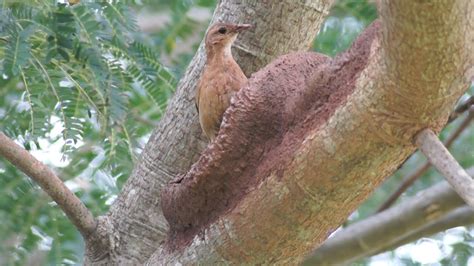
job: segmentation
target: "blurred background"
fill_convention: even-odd
[[[157,0],[115,1],[113,5],[83,1],[70,12],[65,1],[14,1],[2,0],[0,4],[0,129],[54,169],[66,183],[96,215],[105,213],[119,192],[163,111],[177,84],[200,43],[213,12],[216,0]],[[0,265],[81,265],[84,246],[81,237],[64,215],[36,184],[4,160],[0,158]],[[474,265],[474,231],[472,227],[457,227],[370,258],[366,258],[353,265]],[[333,56],[349,47],[356,36],[377,17],[375,5],[364,1],[338,0],[313,44],[314,51]],[[351,216],[345,225],[361,220],[375,213],[378,208],[414,169],[424,163],[426,159],[416,153],[391,177]],[[474,131],[468,125],[454,141],[450,149],[465,169],[474,166]],[[429,169],[396,200],[400,202],[443,179],[434,169]],[[440,136],[445,139],[458,128],[465,113],[447,126]],[[474,91],[472,86],[461,100],[467,99]],[[78,35],[82,36],[80,41],[70,42]]]

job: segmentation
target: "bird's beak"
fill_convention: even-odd
[[[247,29],[252,28],[252,25],[248,24],[237,24],[236,26],[235,24],[234,30],[236,33],[240,33],[242,31]]]

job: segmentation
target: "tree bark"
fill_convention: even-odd
[[[167,110],[150,138],[140,159],[118,198],[111,207],[109,213],[103,219],[110,228],[104,228],[111,233],[109,244],[111,248],[106,255],[97,251],[92,243],[86,244],[90,256],[86,256],[86,263],[143,263],[166,237],[168,226],[162,214],[159,197],[162,186],[178,174],[186,172],[206,146],[207,142],[200,129],[194,104],[194,90],[205,61],[205,55],[202,42],[200,48],[191,62],[173,97],[169,103]],[[290,52],[309,49],[327,14],[333,0],[323,0],[307,2],[281,1],[230,0],[218,2],[211,24],[216,21],[223,21],[243,23],[249,23],[254,26],[253,30],[241,34],[235,43],[233,53],[237,61],[247,75],[254,72],[279,56]]]
[[[187,174],[179,177],[162,192],[163,210],[172,227],[170,237],[150,259],[149,263],[230,263],[269,264],[275,262],[297,264],[312,246],[321,242],[414,150],[413,139],[422,129],[429,128],[437,132],[444,126],[456,101],[469,86],[472,75],[472,25],[469,21],[472,16],[473,5],[471,1],[446,2],[382,1],[380,10],[381,23],[375,23],[360,37],[349,51],[332,60],[309,54],[294,54],[283,57],[257,73],[237,95],[234,102],[224,116],[224,122],[216,142],[207,149]]]
[[[33,180],[57,203],[84,238],[87,238],[97,228],[97,223],[92,214],[89,210],[72,191],[68,189],[62,180],[47,166],[38,160],[25,149],[6,136],[3,132],[0,131],[0,156],[5,158],[16,167],[25,173]]]
[[[139,163],[108,215],[115,240],[107,258],[90,258],[90,262],[115,262],[142,263],[156,250],[147,262],[152,265],[201,263],[292,264],[300,262],[308,251],[320,243],[414,150],[413,137],[425,127],[437,132],[443,127],[456,100],[467,88],[472,76],[473,50],[473,2],[468,0],[418,2],[408,1],[381,1],[380,12],[381,22],[374,24],[358,39],[350,50],[333,59],[310,53],[297,53],[280,58],[254,75],[246,86],[238,93],[226,114],[218,138],[198,157],[204,146],[192,102],[195,84],[204,62],[202,48],[198,52],[159,126],[152,135]],[[213,19],[255,24],[255,32],[244,35],[237,45],[238,61],[248,75],[274,59],[278,55],[307,48],[322,22],[330,1],[308,2],[226,1],[218,5]],[[176,175],[176,181],[165,188],[160,198],[163,186]],[[160,204],[172,225],[169,231]]]
[[[429,161],[445,178],[464,201],[470,206],[474,208],[474,179],[464,170],[439,139],[431,130],[425,129],[416,136],[416,143],[420,151],[427,157]]]

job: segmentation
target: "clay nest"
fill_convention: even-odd
[[[185,175],[180,175],[162,190],[161,197],[163,213],[170,226],[169,245],[175,247],[181,243],[188,243],[195,236],[224,213],[231,211],[245,194],[254,189],[272,173],[281,176],[287,164],[294,158],[295,152],[301,145],[307,133],[316,130],[327,121],[337,108],[346,102],[347,97],[354,92],[356,79],[368,62],[371,44],[380,30],[379,23],[375,22],[355,42],[350,49],[333,59],[321,54],[310,52],[300,52],[282,56],[253,75],[248,82],[232,99],[231,105],[225,113],[219,133],[215,141],[207,147],[198,160]]]

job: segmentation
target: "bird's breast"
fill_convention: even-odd
[[[222,119],[223,114],[230,104],[230,100],[233,94],[248,80],[235,62],[235,66],[226,64],[213,66],[211,65],[206,67],[199,83],[199,118],[202,128],[206,135],[212,139],[218,132]]]

